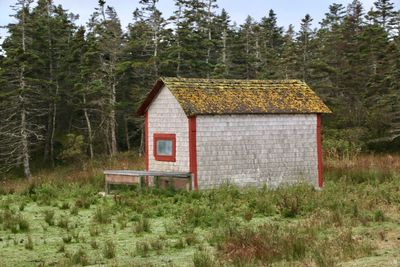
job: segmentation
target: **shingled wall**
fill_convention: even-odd
[[[197,116],[197,164],[199,189],[210,188],[226,182],[242,185],[253,185],[258,186],[266,184],[273,187],[281,183],[290,183],[301,180],[306,180],[317,186],[317,179],[318,175],[316,131],[317,123],[317,114],[279,114],[266,114],[264,115],[203,115]]]
[[[180,105],[166,86],[160,92],[155,100],[149,108],[148,113],[148,126],[149,164],[149,170],[166,171],[176,171],[189,172],[189,150],[188,119]],[[176,162],[172,162],[156,161],[153,152],[153,139],[154,133],[176,134]]]

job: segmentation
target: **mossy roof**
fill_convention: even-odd
[[[291,113],[331,113],[331,111],[307,84],[298,80],[249,80],[215,79],[179,78],[160,78],[154,86],[137,112],[143,116],[148,107],[164,85],[168,88],[178,101],[187,116],[206,114],[246,114]]]

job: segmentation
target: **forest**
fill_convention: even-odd
[[[292,24],[285,28],[277,24],[279,15],[270,9],[259,21],[250,16],[241,24],[231,20],[229,14],[214,0],[175,0],[176,11],[168,18],[158,8],[158,0],[139,0],[140,7],[133,11],[131,23],[123,30],[115,8],[100,0],[85,26],[78,25],[76,21],[79,15],[70,13],[60,5],[55,5],[52,0],[17,0],[13,8],[14,22],[5,26],[8,32],[1,45],[0,72],[0,167],[2,172],[16,171],[28,178],[32,177],[32,168],[50,167],[103,155],[113,155],[119,151],[143,151],[143,120],[135,114],[136,108],[159,76],[240,79],[300,79],[310,85],[332,110],[333,114],[324,117],[324,147],[327,154],[342,154],[366,151],[395,151],[400,147],[397,141],[400,133],[400,14],[391,0],[377,0],[370,10],[366,10],[361,1],[355,0],[346,5],[333,4],[328,7],[322,22],[313,21],[312,14],[307,14],[302,18],[298,32]]]
[[[185,266],[204,267],[227,266],[398,266],[400,257],[400,156],[396,153],[400,148],[400,12],[394,1],[376,0],[370,10],[358,0],[327,6],[323,21],[314,21],[311,14],[306,14],[296,26],[281,27],[278,22],[279,15],[269,9],[259,21],[250,16],[243,22],[233,21],[217,0],[175,0],[175,13],[168,17],[159,10],[159,0],[140,0],[127,29],[122,27],[116,10],[101,0],[84,26],[78,24],[78,14],[73,14],[51,0],[15,0],[12,23],[4,26],[8,32],[0,41],[0,266]],[[323,100],[334,113],[322,115],[323,187],[318,189],[308,183],[282,184],[275,188],[267,186],[241,187],[230,184],[207,190],[178,190],[171,185],[166,188],[114,185],[110,194],[104,195],[104,170],[145,170],[143,119],[136,115],[136,110],[158,77],[186,77],[232,79],[298,79],[307,83]]]

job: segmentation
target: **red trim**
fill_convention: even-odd
[[[196,118],[194,115],[193,117],[189,117],[189,163],[190,171],[193,175],[193,179],[194,187],[195,190],[198,190],[198,186],[197,167],[197,159],[196,138]]]
[[[148,136],[148,112],[146,112],[145,115],[145,131],[144,135],[145,143],[145,149],[144,147],[145,153],[145,168],[147,172],[149,169],[149,157]]]
[[[175,162],[176,160],[176,135],[174,134],[168,134],[154,133],[153,138],[153,152],[155,160],[160,161]],[[157,152],[157,141],[159,141],[160,140],[168,140],[172,141],[172,155],[170,156],[162,155],[158,155]]]
[[[148,136],[149,132],[148,127],[148,112],[146,112],[145,115],[145,131],[144,135],[145,143],[145,167],[146,171],[149,171],[149,141]],[[146,180],[146,185],[148,185],[149,184],[149,180],[147,175]]]
[[[322,154],[321,135],[321,114],[317,114],[317,127],[316,131],[317,141],[317,148],[318,166],[318,183],[319,187],[322,187],[323,185],[323,174],[322,176],[323,169]]]

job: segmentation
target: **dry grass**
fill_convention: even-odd
[[[339,157],[325,159],[324,170],[329,171],[337,169],[347,169],[368,170],[391,171],[395,171],[400,172],[400,155],[392,154],[359,154],[349,158],[337,158]]]
[[[135,169],[140,170],[144,170],[144,159],[136,154],[130,153],[120,153],[112,157],[103,157],[90,161],[86,161],[79,165],[67,166],[60,166],[53,169],[45,169],[35,173],[32,182],[36,185],[47,183],[80,183],[85,184],[92,183],[99,183],[99,177],[103,175],[103,171],[108,169],[129,170]],[[20,192],[26,190],[31,184],[25,179],[11,179],[11,177],[5,177],[0,180],[0,190],[5,193]]]
[[[26,181],[6,181],[9,191],[23,191],[19,194],[0,196],[0,224],[7,235],[32,235],[33,250],[25,250],[33,255],[44,255],[48,246],[60,247],[69,262],[97,263],[97,255],[101,254],[103,263],[136,257],[145,265],[156,255],[166,255],[180,259],[186,264],[192,259],[195,266],[207,266],[232,264],[238,266],[332,266],[364,259],[363,263],[379,255],[379,260],[386,260],[385,255],[392,255],[400,245],[399,209],[400,197],[400,155],[360,155],[351,159],[325,159],[325,190],[316,190],[308,185],[283,186],[273,190],[266,188],[241,188],[226,186],[218,189],[195,192],[179,192],[164,190],[122,191],[119,198],[100,198],[97,193],[104,179],[102,172],[106,169],[143,169],[143,159],[131,154],[120,154],[111,159],[106,158],[84,163],[78,167],[59,167],[54,171],[41,171],[35,175],[35,184],[31,189]],[[29,227],[21,226],[13,230],[8,228],[10,218],[32,218],[40,213],[41,221],[33,220]],[[9,245],[14,249],[5,251],[0,256],[14,257],[14,262],[19,262],[19,258],[15,256],[19,248],[17,245]],[[106,252],[113,251],[112,243],[107,248],[101,244],[118,235],[115,254]],[[48,236],[48,245],[40,241],[41,236],[47,229],[54,232]],[[121,247],[129,247],[129,255],[122,252]],[[80,246],[87,250],[87,255],[79,252]],[[202,247],[207,248],[200,253],[193,253]],[[73,215],[72,208],[78,211]]]

